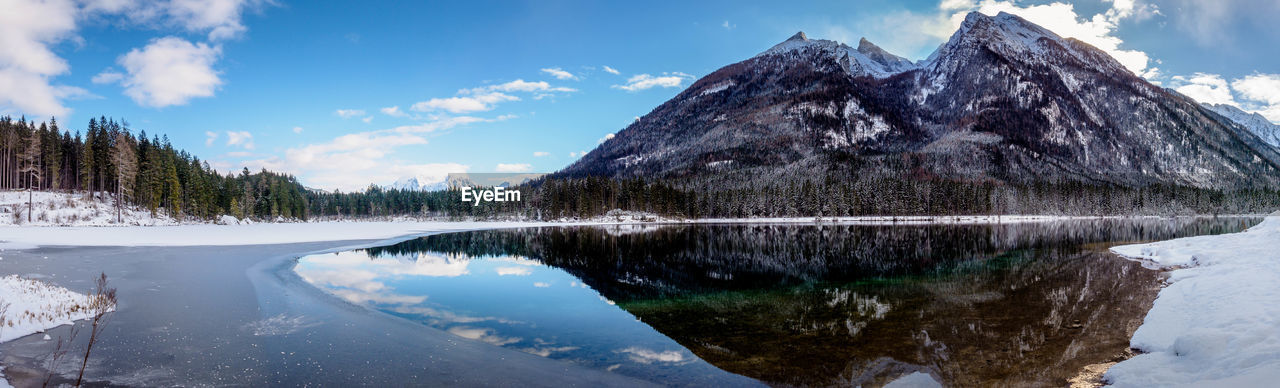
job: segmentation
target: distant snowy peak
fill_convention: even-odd
[[[398,179],[390,185],[383,188],[406,191],[437,191],[447,189],[447,182],[445,181],[432,182],[416,177],[404,177],[399,179]]]
[[[399,179],[385,188],[392,189],[411,191],[415,191],[420,189],[421,185],[419,181],[416,177],[404,177]]]
[[[859,46],[855,49],[845,44],[831,40],[809,39],[803,31],[763,52],[755,57],[780,56],[833,59],[852,76],[871,76],[877,78],[884,78],[900,73],[916,69],[917,65],[902,57],[892,54],[873,44],[864,38],[860,39]]]
[[[1260,137],[1266,143],[1274,147],[1280,148],[1280,125],[1273,123],[1260,114],[1246,112],[1236,107],[1224,104],[1214,104],[1204,103],[1205,107],[1245,127],[1253,133]]]

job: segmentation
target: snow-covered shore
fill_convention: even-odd
[[[1241,233],[1183,238],[1155,243],[1118,246],[1111,249],[1115,253],[1174,270],[1145,319],[1131,340],[1131,346],[1146,352],[1112,367],[1104,376],[1107,381],[1117,386],[1273,386],[1280,381],[1280,215],[1274,215]]]
[[[0,343],[42,331],[78,320],[88,318],[89,314],[86,309],[87,296],[37,280],[23,278],[16,275],[0,276],[0,310],[5,310],[0,316]]]
[[[16,275],[0,276],[0,343],[29,335],[39,333],[52,328],[90,317],[90,313],[86,307],[88,296],[37,280],[23,278]],[[9,387],[3,373],[3,366],[0,366],[0,388]]]
[[[153,215],[150,211],[130,206],[116,210],[113,196],[100,194],[90,199],[85,198],[85,193],[76,193],[41,191],[28,192],[3,190],[0,194],[0,225],[45,226],[128,226],[151,225],[176,225],[180,223],[160,212]]]

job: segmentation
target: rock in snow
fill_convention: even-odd
[[[1146,260],[1165,268],[1176,268],[1140,327],[1131,340],[1131,347],[1147,352],[1113,366],[1105,375],[1107,381],[1118,386],[1274,386],[1280,379],[1280,217],[1273,216],[1244,232],[1213,236],[1199,236],[1146,244],[1120,246],[1110,249],[1115,253],[1132,258]]]

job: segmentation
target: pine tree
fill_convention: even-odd
[[[85,190],[86,194],[86,198],[92,199],[94,195],[94,189],[93,185],[94,179],[95,164],[93,156],[95,152],[94,143],[94,136],[96,136],[96,122],[91,118],[89,130],[81,148],[81,155],[79,159],[80,164],[79,169],[79,180],[81,189]]]
[[[111,154],[111,161],[116,166],[116,192],[117,223],[122,223],[122,212],[123,204],[133,195],[133,185],[137,172],[137,158],[136,151],[126,130],[116,134],[115,145]]]

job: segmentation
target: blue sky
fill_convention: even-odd
[[[810,36],[855,44],[862,37],[913,60],[924,58],[953,31],[965,12],[1014,12],[1066,36],[1074,36],[1112,53],[1136,73],[1202,101],[1233,104],[1280,122],[1280,32],[1270,25],[1280,17],[1280,3],[1271,0],[1134,2],[1130,0],[1063,2],[939,0],[928,1],[698,2],[475,1],[463,2],[363,2],[227,0],[0,0],[0,29],[0,93],[0,113],[44,118],[56,114],[64,129],[83,129],[89,118],[104,115],[126,119],[134,129],[168,135],[173,143],[225,170],[266,168],[295,173],[309,186],[350,190],[414,175],[430,181],[448,172],[555,171],[680,91],[698,77],[756,54],[802,30]]]

